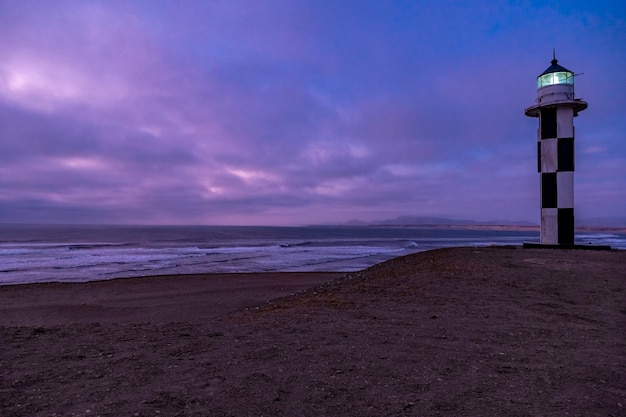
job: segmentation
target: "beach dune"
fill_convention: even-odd
[[[518,247],[445,248],[398,258],[355,273],[287,273],[148,277],[76,284],[38,284],[0,287],[0,416],[505,416],[626,416],[626,293],[626,251],[600,251],[525,249]]]

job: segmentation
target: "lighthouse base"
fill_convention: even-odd
[[[611,246],[605,245],[593,245],[589,244],[585,245],[579,244],[544,244],[540,243],[524,242],[523,245],[524,248],[545,249],[557,249],[580,250],[611,250]]]

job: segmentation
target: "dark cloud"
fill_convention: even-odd
[[[24,221],[130,223],[295,224],[433,214],[482,219],[499,218],[537,220],[536,120],[524,117],[523,109],[533,104],[536,76],[548,66],[553,46],[562,64],[586,75],[577,77],[577,91],[591,106],[577,119],[577,205],[590,217],[622,214],[626,209],[623,161],[626,150],[623,92],[626,88],[624,10],[622,5],[541,3],[433,2],[408,3],[299,1],[253,2],[188,2],[186,6],[149,2],[90,2],[60,1],[53,5],[0,2],[0,222]]]

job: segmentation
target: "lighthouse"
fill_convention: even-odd
[[[553,58],[549,67],[537,77],[537,95],[536,104],[525,109],[526,116],[539,118],[539,127],[537,131],[537,165],[540,176],[540,198],[541,204],[540,245],[572,246],[574,242],[574,142],[575,134],[573,120],[579,113],[587,108],[587,102],[574,98],[574,73],[558,64],[553,52]]]

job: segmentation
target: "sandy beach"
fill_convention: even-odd
[[[398,258],[355,273],[279,273],[161,276],[72,284],[59,283],[0,286],[0,417],[65,416],[546,416],[626,416],[626,251],[547,250],[510,247],[441,249]]]

